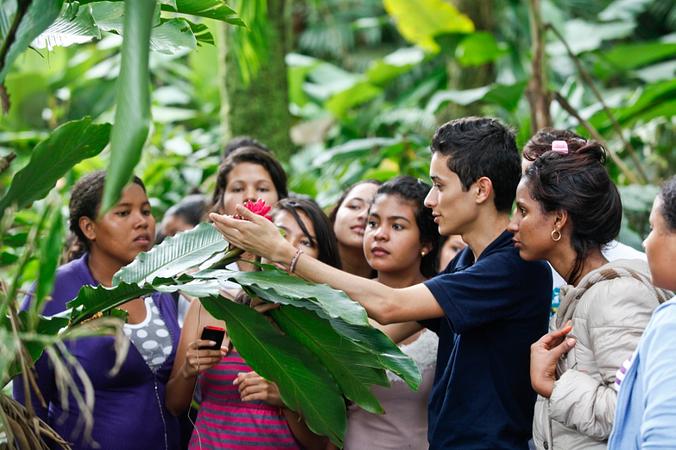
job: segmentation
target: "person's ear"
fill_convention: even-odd
[[[475,185],[474,189],[476,189],[475,201],[480,204],[490,200],[491,195],[493,191],[492,181],[487,177],[481,177],[475,181]]]
[[[80,229],[86,238],[91,241],[95,240],[96,236],[96,229],[94,221],[90,218],[85,216],[81,216],[78,221],[78,225]]]
[[[555,225],[556,229],[561,230],[565,227],[569,219],[568,214],[568,212],[564,210],[558,210],[555,214]]]
[[[431,244],[425,244],[421,246],[421,250],[420,251],[421,257],[423,257],[427,255],[432,251],[433,247]]]

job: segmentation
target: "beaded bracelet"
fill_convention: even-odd
[[[288,272],[290,274],[294,273],[300,256],[303,252],[301,248],[298,248],[295,253],[289,265]]]

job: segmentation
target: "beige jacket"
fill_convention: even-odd
[[[533,431],[534,443],[538,449],[552,450],[589,449],[604,449],[613,425],[617,393],[613,386],[617,369],[634,351],[654,309],[661,303],[669,299],[669,293],[654,288],[651,284],[647,264],[639,260],[617,260],[589,273],[580,282],[577,287],[563,286],[560,292],[560,306],[555,317],[550,321],[550,331],[559,328],[571,319],[573,327],[571,336],[577,339],[576,346],[557,364],[557,379],[550,399],[538,397],[535,408]]]

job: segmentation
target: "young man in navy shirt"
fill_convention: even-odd
[[[370,316],[382,324],[417,320],[437,332],[440,337],[435,381],[430,400],[428,436],[431,449],[486,449],[490,448],[527,449],[530,436],[535,395],[530,386],[529,369],[529,346],[546,333],[552,283],[550,270],[545,262],[525,262],[520,258],[506,229],[520,174],[520,161],[513,133],[497,120],[488,118],[463,118],[442,125],[433,136],[430,175],[434,185],[424,203],[432,209],[441,235],[461,234],[468,247],[454,258],[444,272],[424,283],[401,289],[393,288],[337,270],[301,253],[283,239],[273,225],[242,208],[237,211],[247,220],[212,214],[213,222],[232,244],[292,268],[300,277],[341,289],[364,306]]]

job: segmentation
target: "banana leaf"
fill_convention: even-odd
[[[293,340],[273,327],[265,317],[247,306],[235,303],[220,297],[209,297],[201,299],[203,305],[213,316],[226,322],[229,335],[236,349],[252,368],[260,375],[278,385],[282,401],[292,410],[300,412],[308,427],[317,434],[329,437],[332,442],[341,447],[346,424],[345,402],[336,383],[329,373],[313,354]]]
[[[272,311],[271,315],[276,323],[286,335],[292,338],[314,353],[329,371],[340,387],[346,397],[367,411],[377,414],[385,412],[376,397],[370,392],[370,385],[375,384],[383,386],[389,386],[389,382],[385,373],[371,353],[359,347],[352,341],[341,336],[333,329],[328,321],[317,317],[309,311],[289,306],[284,306],[279,309]]]

